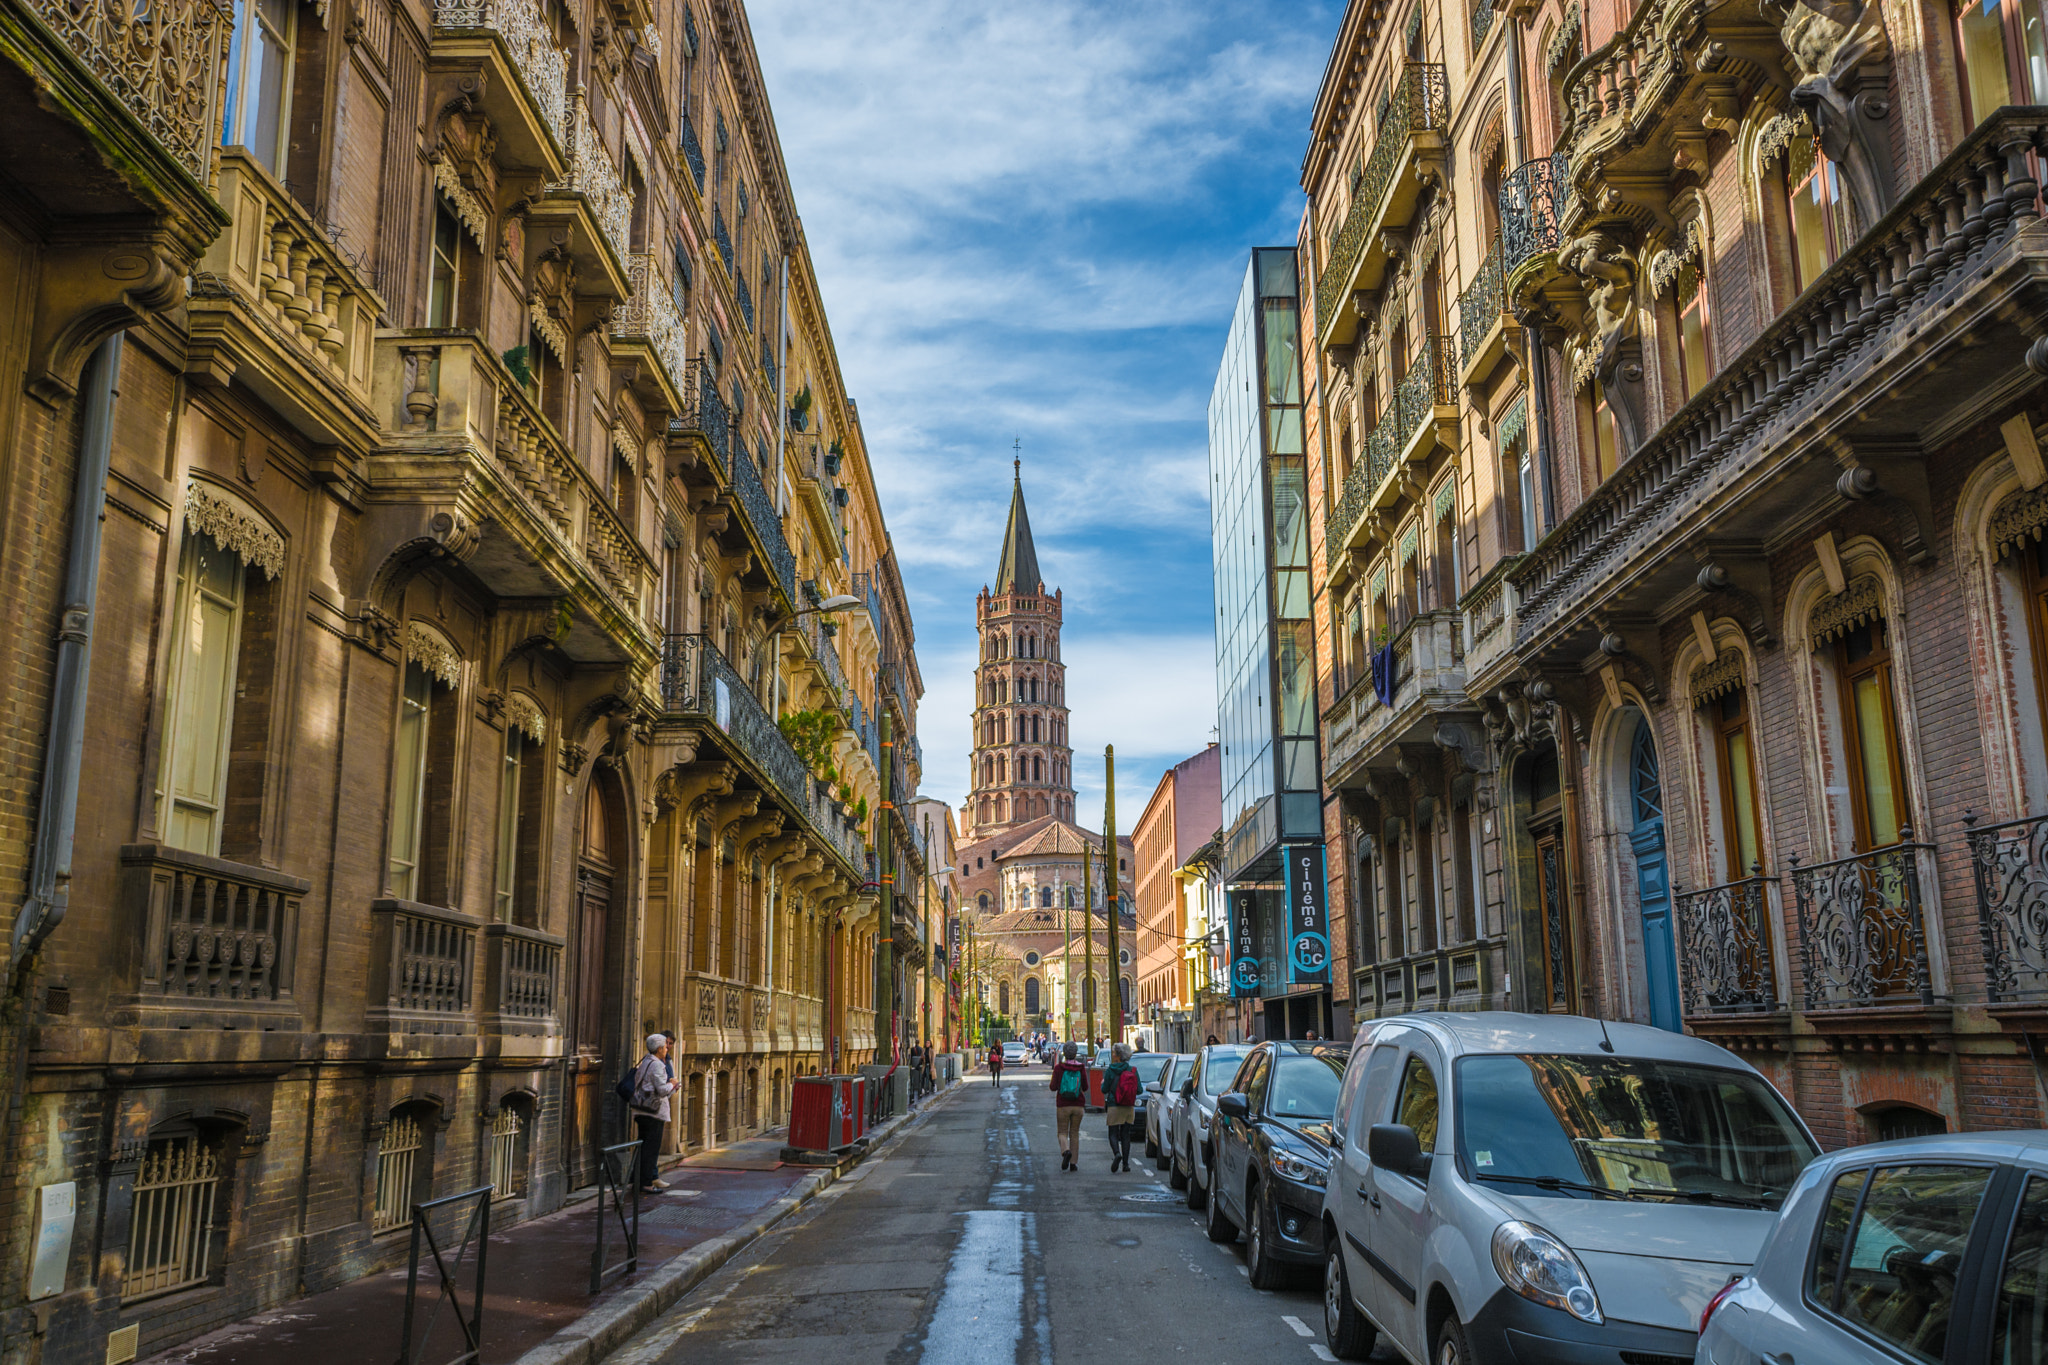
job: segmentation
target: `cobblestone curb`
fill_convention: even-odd
[[[865,1149],[832,1167],[823,1167],[803,1177],[791,1191],[762,1210],[751,1222],[681,1253],[620,1292],[614,1298],[520,1356],[514,1365],[593,1365],[629,1342],[638,1333],[747,1246],[818,1195],[861,1161],[884,1154],[903,1130],[930,1112],[933,1104],[959,1088],[955,1080],[912,1113],[887,1120],[876,1129]]]

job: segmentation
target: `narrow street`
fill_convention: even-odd
[[[1061,1172],[1044,1067],[1009,1072],[1000,1092],[978,1075],[939,1101],[886,1150],[737,1258],[611,1358],[616,1365],[672,1365],[753,1362],[1011,1361],[1035,1365],[1187,1359],[1269,1362],[1273,1365],[1333,1359],[1322,1343],[1319,1281],[1311,1269],[1283,1292],[1262,1295],[1247,1285],[1242,1245],[1216,1246],[1135,1146],[1131,1173],[1111,1175],[1101,1116],[1087,1117],[1080,1171]]]

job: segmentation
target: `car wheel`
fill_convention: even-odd
[[[1168,1184],[1170,1189],[1181,1191],[1189,1191],[1190,1181],[1177,1153],[1168,1156]]]
[[[1145,1145],[1145,1157],[1157,1163],[1161,1153],[1157,1140],[1148,1129]]]
[[[1454,1313],[1447,1315],[1438,1329],[1431,1357],[1432,1365],[1474,1365],[1471,1349],[1462,1325]]]
[[[1331,1352],[1340,1360],[1364,1360],[1372,1353],[1377,1339],[1377,1331],[1358,1309],[1352,1297],[1341,1247],[1333,1237],[1327,1250],[1324,1281],[1325,1333]]]
[[[1238,1229],[1224,1210],[1219,1191],[1211,1190],[1208,1195],[1205,1231],[1209,1240],[1216,1243],[1232,1243],[1237,1239]]]
[[[1284,1265],[1274,1259],[1271,1218],[1260,1190],[1255,1185],[1247,1190],[1246,1205],[1248,1213],[1247,1242],[1247,1271],[1250,1285],[1256,1290],[1271,1291],[1284,1287],[1288,1278]]]
[[[1207,1193],[1202,1183],[1202,1172],[1198,1160],[1198,1153],[1191,1145],[1188,1154],[1187,1206],[1194,1210],[1201,1210],[1206,1207]]]

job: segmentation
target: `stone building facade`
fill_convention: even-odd
[[[1203,854],[1218,837],[1221,821],[1219,745],[1212,742],[1206,749],[1165,770],[1132,831],[1139,981],[1136,1000],[1140,1018],[1152,1028],[1155,1047],[1204,1037],[1198,1030],[1202,1005],[1213,1002],[1221,982],[1211,968],[1224,941],[1210,941],[1210,930],[1223,927],[1222,906],[1211,904]]]
[[[2044,127],[2017,4],[1875,6],[1857,24],[1799,7],[1417,3],[1350,7],[1318,104],[1304,173],[1303,290],[1316,300],[1303,357],[1313,416],[1330,836],[1358,1019],[1414,1008],[1494,1007],[1587,1013],[1690,1030],[1743,1051],[1772,1077],[1829,1145],[1925,1131],[2043,1123],[2035,1033],[2048,992],[2048,954],[2026,912],[2044,882],[2043,568],[2043,345],[2036,273],[2048,243],[2036,175]]]
[[[22,327],[1,329],[0,556],[14,585],[0,654],[17,720],[5,741],[0,894],[15,931],[6,1045],[22,1080],[4,1124],[6,1248],[26,1268],[44,1191],[73,1186],[78,1215],[59,1289],[27,1304],[20,1273],[0,1298],[0,1357],[113,1363],[400,1260],[414,1203],[485,1185],[500,1223],[556,1208],[625,1125],[610,1087],[654,1028],[679,1034],[676,1146],[701,1148],[776,1122],[796,1074],[858,1062],[877,1048],[875,849],[921,879],[924,838],[894,811],[917,786],[914,643],[856,412],[846,396],[742,8],[726,0],[667,5],[389,0],[218,9],[172,2],[126,28],[42,0],[7,0],[0,91],[18,194],[0,208],[0,273]],[[131,81],[132,61],[159,64],[164,80]]]

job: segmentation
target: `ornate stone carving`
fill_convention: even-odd
[[[1744,685],[1743,661],[1740,652],[1728,650],[1721,653],[1718,658],[1695,668],[1690,675],[1688,693],[1694,706],[1702,705]]]
[[[1790,95],[1793,106],[1806,114],[1826,155],[1841,167],[1844,183],[1863,229],[1877,222],[1892,205],[1891,154],[1886,120],[1890,111],[1882,72],[1860,70],[1865,63],[1885,55],[1887,43],[1880,6],[1860,0],[1768,0],[1761,8],[1765,16],[1778,16],[1782,43],[1797,81]]]
[[[2013,551],[2022,548],[2028,540],[2040,540],[2048,531],[2048,485],[2017,493],[2006,499],[1990,518],[1989,536],[1994,556],[2001,558]]]
[[[478,196],[465,184],[453,165],[445,156],[433,162],[435,185],[448,199],[458,218],[470,232],[480,250],[489,250],[489,211]]]
[[[561,745],[560,763],[564,772],[573,779],[578,776],[589,757],[589,752],[586,746],[577,742],[570,742]]]
[[[246,564],[259,568],[270,581],[281,576],[285,558],[284,540],[270,525],[244,506],[210,485],[195,480],[187,485],[185,499],[185,525],[189,532],[208,535],[223,548],[239,555]]]
[[[515,692],[505,698],[504,706],[507,723],[513,726],[535,743],[546,743],[546,720],[538,705],[524,694]]]
[[[1809,637],[1814,647],[1820,647],[1868,622],[1880,619],[1884,613],[1882,584],[1875,576],[1863,575],[1852,581],[1842,593],[1829,597],[1815,608],[1809,621]]]
[[[459,685],[462,661],[458,653],[437,631],[417,621],[408,621],[405,633],[405,657],[408,662],[417,663],[427,672],[452,688]]]

